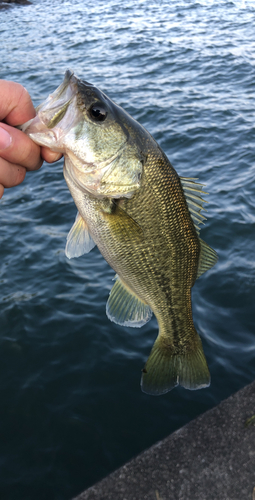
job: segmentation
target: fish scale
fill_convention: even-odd
[[[199,240],[189,213],[181,185],[176,173],[171,166],[169,161],[155,154],[149,154],[144,167],[144,185],[134,197],[124,202],[123,207],[126,213],[134,219],[143,230],[143,241],[137,241],[135,237],[131,238],[122,237],[122,232],[115,233],[111,226],[111,219],[107,219],[107,230],[98,229],[103,236],[98,244],[100,251],[110,265],[115,269],[122,281],[150,306],[157,318],[160,327],[159,338],[162,345],[168,352],[171,348],[175,350],[175,356],[179,356],[190,351],[197,349],[198,337],[193,324],[191,306],[190,290],[195,280],[197,271],[199,250]],[[159,191],[164,203],[158,205]],[[96,210],[99,214],[100,201]],[[153,185],[153,190],[147,187]],[[141,207],[137,213],[137,206]],[[116,226],[116,219],[112,222]],[[99,220],[95,226],[99,227]]]
[[[89,252],[96,244],[106,260],[117,274],[106,308],[107,317],[119,325],[136,327],[144,325],[154,313],[158,321],[159,331],[150,355],[143,370],[141,385],[144,392],[155,395],[163,394],[179,384],[188,389],[198,389],[210,385],[210,376],[200,338],[195,329],[192,318],[191,289],[197,277],[214,265],[217,259],[216,253],[199,237],[199,224],[204,222],[201,213],[203,207],[202,186],[193,179],[179,177],[166,156],[154,139],[142,126],[97,88],[67,71],[63,83],[38,109],[37,116],[21,128],[38,144],[47,146],[56,151],[62,151],[65,157],[64,176],[78,210],[77,218],[67,238],[66,254],[69,259]]]

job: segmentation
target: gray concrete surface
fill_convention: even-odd
[[[255,500],[255,382],[249,385],[215,407],[194,420],[162,441],[158,443],[101,481],[78,496],[75,500]]]

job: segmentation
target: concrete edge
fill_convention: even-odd
[[[254,382],[211,409],[139,455],[125,465],[82,493],[73,500],[219,500],[255,500],[255,382]]]

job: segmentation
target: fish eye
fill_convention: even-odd
[[[107,112],[103,104],[99,103],[96,103],[92,105],[89,111],[91,118],[96,121],[100,121],[101,122],[105,120],[107,116]]]

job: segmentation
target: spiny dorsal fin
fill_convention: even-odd
[[[70,259],[74,257],[78,257],[86,253],[89,253],[92,248],[94,248],[95,244],[89,233],[87,225],[85,221],[78,212],[74,223],[71,229],[68,234],[66,246],[65,251],[66,256]]]
[[[200,252],[199,261],[198,265],[197,278],[199,277],[205,272],[215,265],[218,259],[218,257],[216,251],[209,246],[206,242],[199,238],[200,244]]]
[[[106,307],[106,314],[110,320],[122,326],[141,327],[150,320],[152,316],[152,312],[149,306],[145,303],[122,282],[118,276],[117,279],[110,293]]]
[[[206,210],[203,208],[203,204],[208,202],[202,198],[201,194],[209,194],[202,190],[204,185],[196,182],[194,182],[198,179],[194,178],[180,177],[181,182],[190,213],[198,235],[200,231],[200,224],[204,224],[203,220],[207,219],[201,214],[201,210]]]

